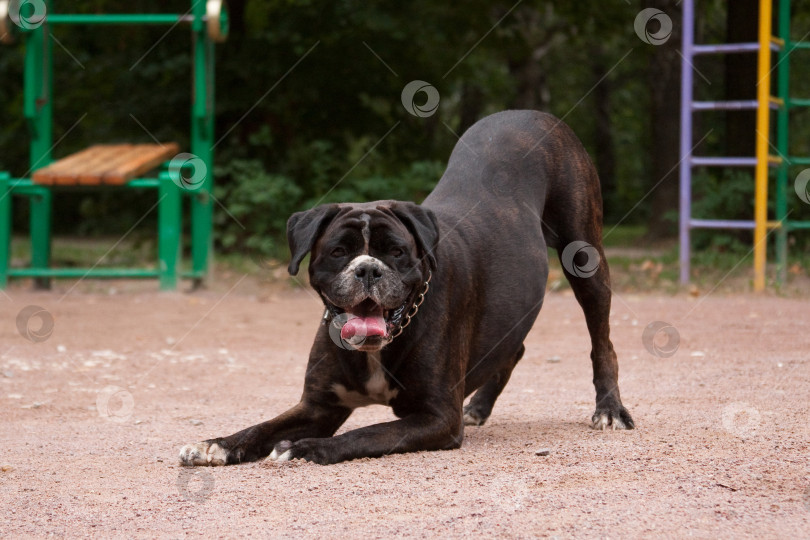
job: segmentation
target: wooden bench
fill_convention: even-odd
[[[43,185],[121,185],[148,172],[178,154],[180,148],[175,142],[165,144],[130,144],[96,145],[54,162],[48,166],[34,172],[32,182]]]

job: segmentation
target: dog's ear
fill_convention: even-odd
[[[436,250],[439,240],[439,231],[438,222],[434,213],[430,210],[414,203],[397,201],[389,207],[394,214],[408,229],[415,239],[422,255],[428,262],[431,270],[435,270],[437,266]]]
[[[316,241],[339,211],[339,204],[329,204],[316,207],[309,210],[292,214],[287,223],[287,237],[291,255],[291,261],[288,267],[288,271],[292,276],[298,273],[300,264],[306,254],[310,252]]]

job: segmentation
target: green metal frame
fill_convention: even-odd
[[[48,288],[52,278],[158,278],[162,290],[176,289],[179,277],[192,278],[197,285],[207,276],[212,252],[213,204],[214,71],[215,65],[214,42],[207,16],[208,2],[192,0],[189,14],[142,14],[108,15],[52,14],[52,0],[45,0],[47,14],[44,24],[32,29],[21,31],[26,45],[25,58],[24,113],[30,132],[30,172],[45,167],[52,162],[53,135],[52,126],[53,72],[51,26],[63,24],[88,24],[173,25],[179,22],[190,22],[193,45],[193,57],[190,151],[204,162],[207,173],[201,185],[190,189],[181,188],[182,182],[175,182],[165,167],[158,178],[143,178],[130,181],[124,187],[139,189],[156,189],[159,197],[158,208],[158,269],[118,268],[63,269],[50,267],[51,241],[51,205],[53,192],[71,187],[35,185],[30,178],[11,178],[9,174],[0,172],[0,289],[5,288],[10,277],[33,277],[39,288]],[[28,268],[9,269],[10,259],[12,195],[29,197],[30,203],[30,219],[31,264]],[[180,276],[182,196],[190,198],[191,216],[191,270]],[[223,35],[227,35],[227,14],[223,9],[218,22]],[[100,185],[98,189],[111,189]]]
[[[777,278],[780,283],[785,282],[787,276],[788,234],[793,231],[810,229],[810,221],[788,220],[788,197],[795,191],[790,187],[791,168],[810,165],[810,157],[801,157],[790,155],[789,124],[791,109],[810,107],[810,99],[795,99],[790,97],[790,56],[793,52],[801,49],[810,50],[810,43],[793,41],[791,37],[790,0],[779,0],[778,19],[778,37],[785,42],[779,50],[777,76],[778,96],[783,103],[777,113],[776,143],[779,155],[784,157],[777,171],[775,215],[778,222],[782,223],[776,234],[777,262]]]

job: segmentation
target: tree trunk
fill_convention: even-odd
[[[654,7],[666,13],[673,21],[673,32],[666,44],[656,46],[650,59],[648,71],[648,79],[650,90],[650,131],[651,139],[649,149],[651,160],[650,174],[648,186],[652,191],[651,196],[648,235],[654,239],[674,236],[677,231],[677,222],[670,219],[673,212],[677,211],[679,204],[679,163],[680,159],[679,140],[680,98],[681,58],[678,53],[681,39],[680,29],[681,11],[678,0],[645,0],[645,7]]]
[[[756,99],[757,68],[757,56],[754,52],[743,54],[730,54],[725,56],[725,100],[749,100]],[[753,157],[755,153],[756,112],[752,111],[734,111],[727,113],[725,138],[727,155]],[[727,26],[727,43],[756,42],[758,38],[758,19],[757,15],[759,0],[735,0],[728,3]]]
[[[616,171],[617,161],[613,127],[610,112],[610,101],[612,90],[612,86],[609,78],[605,76],[609,68],[606,63],[604,51],[602,45],[596,45],[592,50],[591,59],[592,57],[591,69],[594,83],[605,77],[601,82],[594,87],[593,95],[595,116],[594,141],[594,156],[601,183],[605,221],[614,222],[623,216],[616,215],[615,206],[617,192]]]
[[[465,83],[462,89],[460,104],[460,116],[457,134],[460,136],[470,127],[481,118],[481,113],[484,103],[484,97],[483,93],[479,87],[473,83],[469,84]]]

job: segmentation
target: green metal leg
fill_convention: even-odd
[[[194,278],[194,285],[199,286],[208,273],[209,264],[212,254],[213,194],[214,102],[215,91],[214,76],[215,52],[213,43],[207,36],[202,17],[205,13],[205,3],[199,2],[192,5],[195,14],[200,16],[191,27],[194,36],[193,49],[194,54],[193,91],[194,98],[191,113],[191,153],[203,161],[207,169],[205,181],[199,190],[191,194],[192,271]]]
[[[161,290],[175,290],[177,287],[181,239],[181,211],[182,205],[181,190],[172,180],[168,172],[161,172],[160,177],[160,185],[158,193],[159,199],[158,211],[159,215],[158,246],[160,285]]]
[[[6,289],[8,280],[8,272],[10,261],[11,223],[12,223],[11,216],[12,207],[11,202],[11,193],[9,183],[9,174],[0,172],[0,290]]]
[[[192,270],[194,274],[195,287],[200,285],[203,278],[207,273],[212,241],[211,237],[213,214],[213,200],[205,189],[192,195],[191,216],[192,250]]]
[[[30,199],[30,224],[31,246],[31,269],[46,269],[50,267],[51,245],[51,190],[43,187],[36,192]],[[34,279],[35,289],[51,289],[51,278],[44,277]]]
[[[778,15],[778,35],[786,44],[779,50],[777,78],[778,96],[783,102],[783,106],[777,112],[776,140],[778,154],[784,158],[777,172],[775,214],[777,221],[781,222],[781,228],[776,231],[777,284],[785,284],[787,276],[788,242],[789,223],[788,218],[788,187],[790,168],[788,157],[790,153],[789,136],[790,96],[789,86],[790,80],[790,61],[789,56],[791,52],[788,48],[791,44],[790,31],[790,0],[780,0]]]

